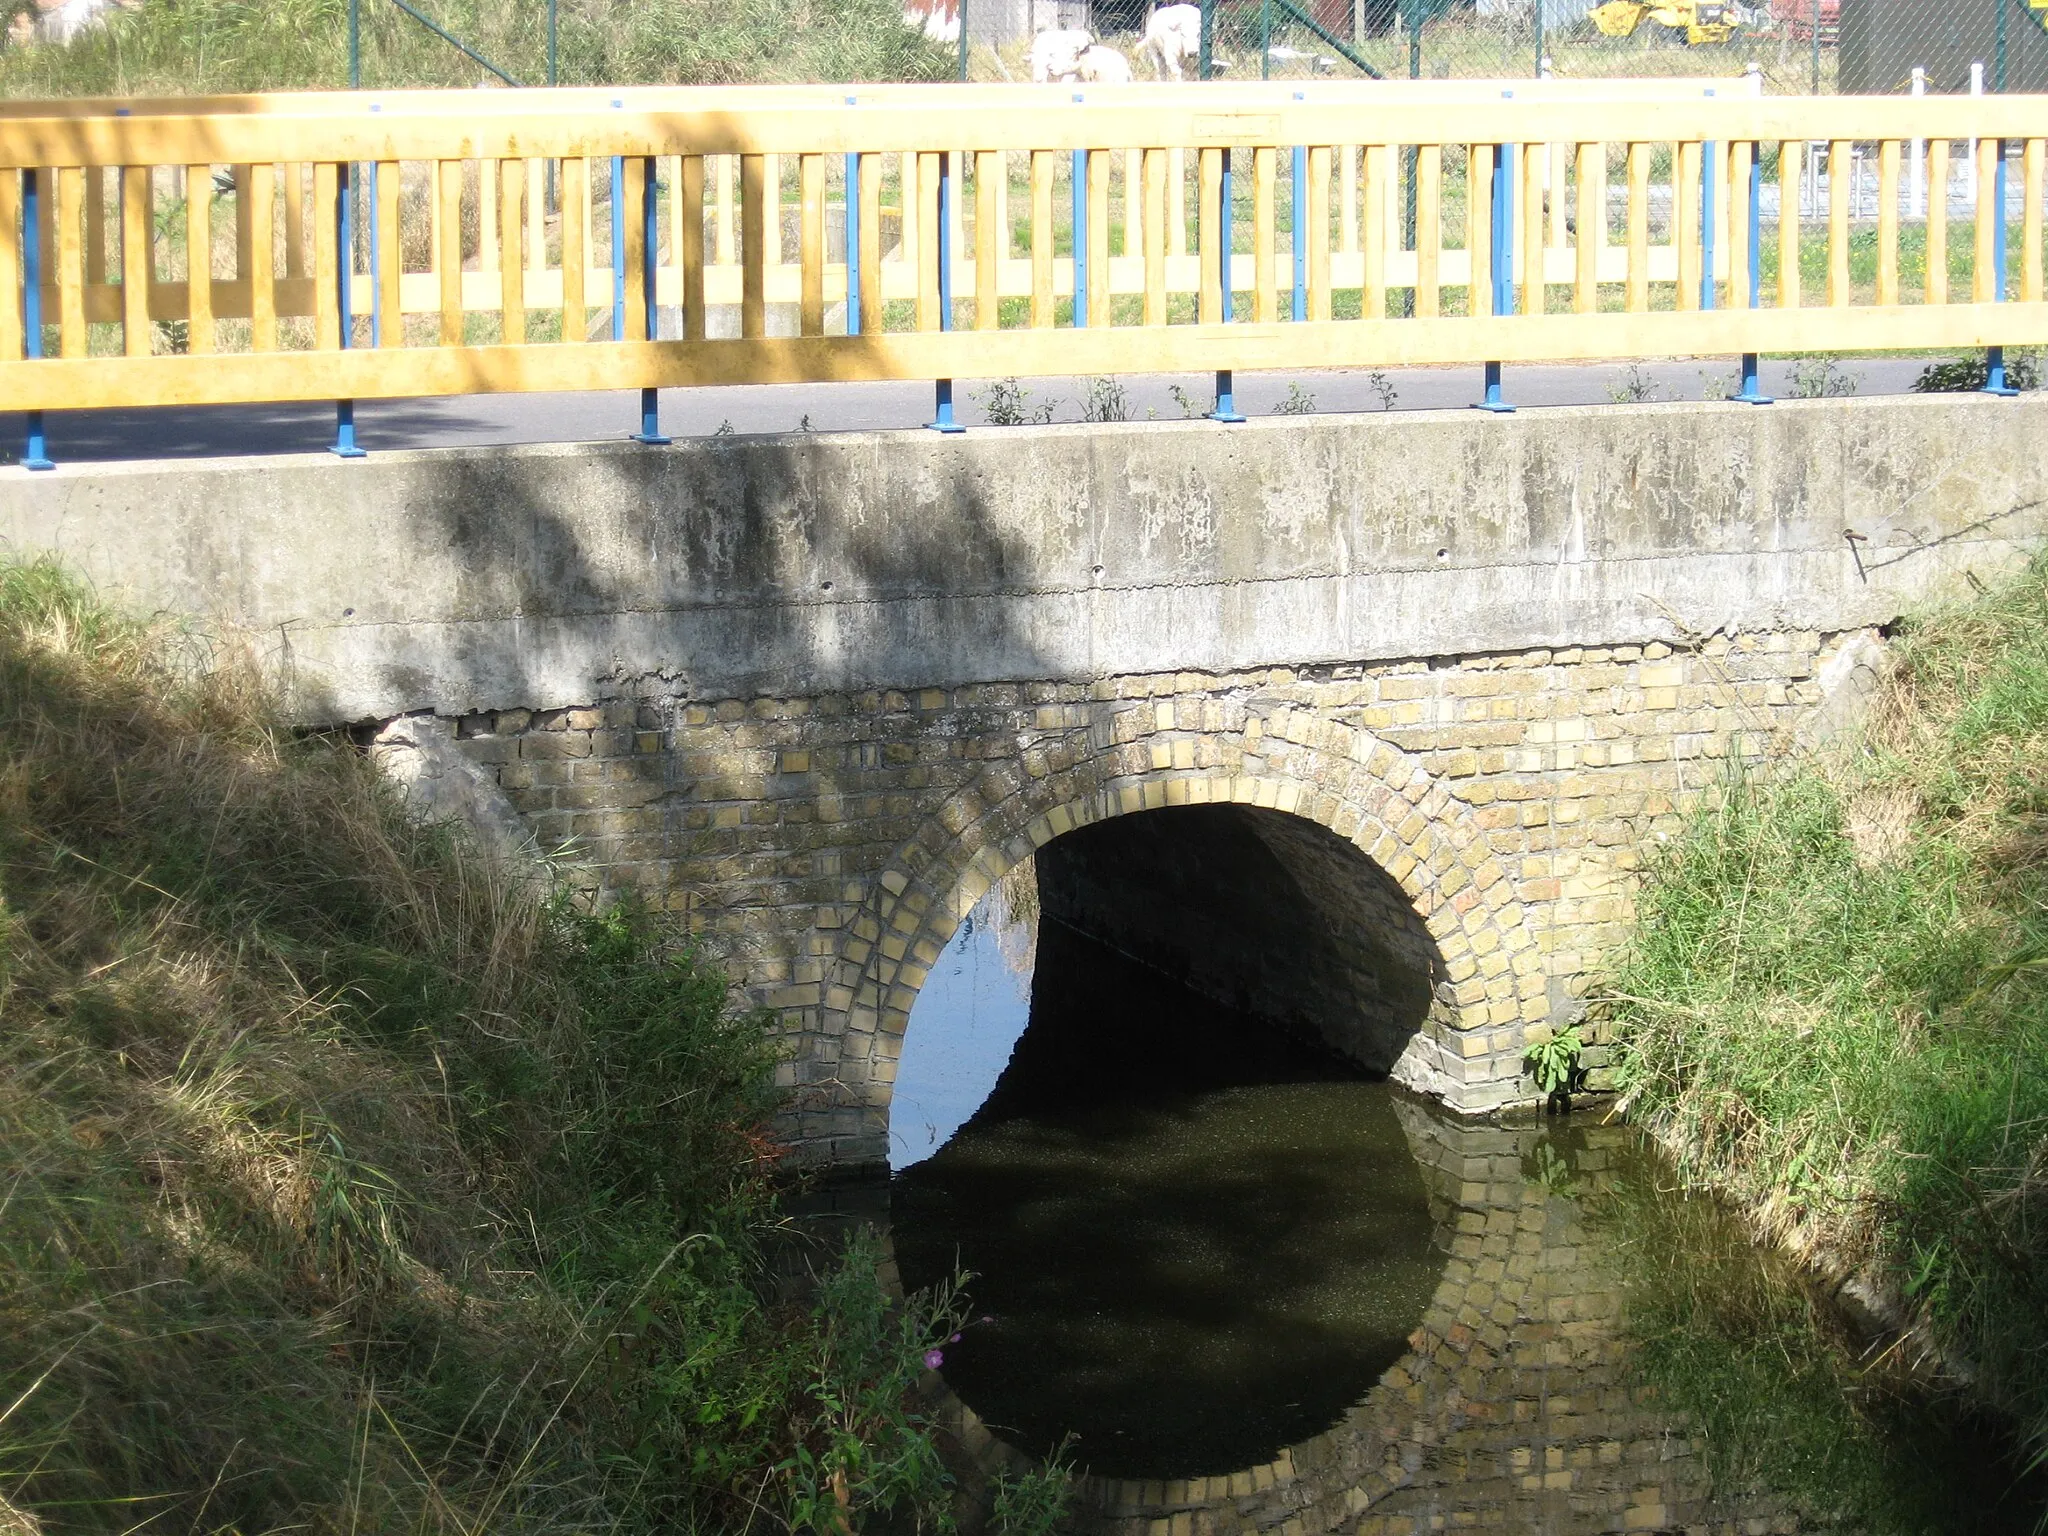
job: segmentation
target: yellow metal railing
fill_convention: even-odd
[[[2048,343],[2042,219],[2048,96],[1781,99],[1572,90],[1462,82],[1407,85],[1222,85],[1074,87],[832,87],[441,92],[5,105],[0,111],[0,319],[0,410],[799,381],[1351,366]]]

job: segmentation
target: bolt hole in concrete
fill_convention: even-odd
[[[1694,1313],[1651,1318],[1652,1354],[1692,1362],[1717,1394],[1764,1341],[1773,1382],[1800,1347],[1800,1390],[1859,1374],[1883,1347],[1834,1320],[1785,1346],[1784,1319],[1834,1315],[1722,1211],[1673,1194],[1671,1176],[1635,1131],[1590,1120],[1505,1124],[1459,1119],[1387,1079],[1432,1007],[1435,951],[1399,890],[1360,854],[1311,822],[1246,807],[1195,807],[1125,815],[1058,838],[979,903],[925,983],[908,1028],[892,1101],[891,1239],[904,1284],[920,1288],[966,1270],[972,1323],[945,1351],[945,1384],[1001,1438],[1036,1456],[1067,1446],[1109,1512],[1152,1519],[1227,1486],[1207,1518],[1217,1530],[1266,1529],[1306,1506],[1357,1520],[1368,1492],[1374,1531],[1421,1529],[1453,1512],[1524,1530],[1716,1527],[1793,1531],[1814,1490],[1720,1477],[1671,1380],[1643,1377],[1628,1297],[1706,1299]],[[1862,1425],[1883,1503],[1972,1509],[1973,1529],[2023,1529],[2007,1477],[1989,1476],[1982,1429],[1910,1385],[1883,1393],[1891,1420]]]
[[[953,1349],[944,1374],[963,1400],[1022,1447],[1042,1453],[1073,1433],[1078,1453],[1095,1472],[1139,1479],[1234,1472],[1329,1427],[1405,1352],[1442,1272],[1426,1189],[1394,1108],[1397,1090],[1359,1063],[1369,1056],[1385,1072],[1429,1008],[1433,949],[1394,888],[1357,853],[1309,822],[1243,807],[1197,807],[1119,818],[1059,839],[971,916],[919,998],[907,1037],[894,1103],[893,1239],[906,1282],[922,1285],[967,1268],[975,1312],[990,1315]],[[1340,944],[1331,917],[1353,918],[1360,936]]]

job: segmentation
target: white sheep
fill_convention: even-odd
[[[45,40],[66,46],[105,20],[107,12],[114,9],[114,0],[37,0],[39,16],[39,31]]]
[[[957,4],[949,16],[942,3],[932,3],[929,9],[921,10],[906,1],[903,14],[905,24],[915,30],[921,31],[926,38],[936,43],[953,44],[958,42],[960,22]]]
[[[1144,35],[1136,51],[1138,58],[1151,64],[1155,78],[1178,81],[1184,78],[1184,71],[1198,68],[1201,36],[1201,10],[1196,4],[1176,3],[1162,6],[1152,11],[1148,19]]]
[[[1115,49],[1100,43],[1095,43],[1082,53],[1078,61],[1078,74],[1081,81],[1099,84],[1130,84],[1133,78],[1131,67],[1126,57]]]
[[[1079,78],[1079,62],[1081,57],[1095,42],[1090,32],[1078,29],[1047,29],[1034,36],[1030,52],[1031,77],[1034,82],[1042,84],[1058,81],[1072,81]]]

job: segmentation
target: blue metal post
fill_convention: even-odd
[[[1492,149],[1491,261],[1493,280],[1490,309],[1495,317],[1512,314],[1514,302],[1513,261],[1513,145],[1499,145]],[[1512,413],[1516,408],[1502,397],[1502,366],[1497,360],[1484,363],[1484,394],[1475,407],[1495,413]],[[1511,97],[1513,92],[1503,92],[1504,97]]]
[[[860,310],[861,292],[860,284],[859,153],[850,151],[844,158],[844,193],[847,279],[846,332],[850,337],[861,334]],[[844,99],[849,107],[857,105],[857,97],[850,95]]]
[[[949,332],[953,327],[952,285],[951,212],[955,190],[952,173],[952,151],[939,153],[938,222],[938,281],[940,329]],[[953,381],[948,378],[935,381],[935,417],[927,425],[934,430],[945,433],[964,432],[964,427],[955,420],[953,405]]]
[[[38,360],[43,354],[41,283],[43,254],[40,245],[40,173],[34,169],[23,170],[22,237],[24,280],[24,323],[25,357]],[[24,468],[34,471],[54,470],[56,464],[48,457],[43,411],[33,409],[27,413],[25,450],[22,462]]]
[[[1701,228],[1702,262],[1700,285],[1700,307],[1703,312],[1716,308],[1717,288],[1715,274],[1715,263],[1718,255],[1715,235],[1717,216],[1716,188],[1720,146],[1710,140],[1703,145],[1701,172]]]
[[[381,240],[379,205],[379,162],[371,162],[368,200],[369,226],[368,246],[370,259],[369,268],[373,274],[377,271]],[[381,284],[373,283],[370,317],[370,338],[372,347],[381,347],[382,340]]]
[[[658,339],[658,308],[656,298],[658,231],[657,163],[654,156],[643,159],[643,202],[642,207],[643,267],[642,301],[647,336],[650,341]],[[672,440],[661,431],[659,416],[659,393],[656,387],[644,386],[641,391],[641,428],[632,440],[651,446],[668,445]]]
[[[1307,149],[1301,145],[1292,149],[1292,241],[1293,279],[1291,319],[1302,323],[1307,317],[1307,293],[1306,289],[1307,241],[1306,217]]]
[[[625,274],[624,233],[624,160],[622,156],[613,156],[611,164],[611,231],[613,282],[612,329],[614,341],[622,341],[624,337]],[[775,214],[776,190],[771,188],[771,217]]]
[[[2003,303],[2007,300],[2008,270],[2007,196],[2008,192],[2007,158],[2008,145],[2001,137],[1996,144],[1996,181],[1993,189],[1994,211],[1994,302]],[[1987,349],[1987,373],[1985,393],[2001,397],[2015,397],[2020,391],[2008,384],[2003,345],[1995,345]]]
[[[1762,246],[1761,196],[1762,186],[1761,143],[1751,145],[1748,199],[1748,218],[1746,234],[1749,278],[1747,301],[1750,310],[1760,308],[1761,286],[1760,262]],[[1739,402],[1760,405],[1772,403],[1772,398],[1763,393],[1760,386],[1760,359],[1756,352],[1745,352],[1741,359],[1741,390],[1734,398]],[[1781,185],[1781,219],[1784,215],[1783,199],[1786,189]]]
[[[1084,148],[1072,151],[1072,169],[1071,173],[1073,289],[1073,325],[1085,328],[1088,303],[1088,274],[1087,183],[1090,152]],[[1077,104],[1085,99],[1077,92],[1072,98]]]
[[[1232,317],[1232,246],[1234,237],[1231,150],[1227,146],[1221,150],[1220,184],[1220,245],[1218,254],[1222,322],[1229,323]],[[1235,408],[1232,370],[1222,369],[1215,373],[1215,401],[1209,418],[1222,423],[1242,423],[1245,418]]]
[[[353,163],[344,162],[337,167],[337,305],[339,325],[339,347],[345,351],[351,346],[353,325],[352,295],[353,257]],[[336,438],[330,449],[336,456],[346,459],[366,457],[365,451],[356,442],[354,402],[351,398],[336,401]]]

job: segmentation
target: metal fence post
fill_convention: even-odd
[[[1220,203],[1220,247],[1218,251],[1221,319],[1226,324],[1232,319],[1232,248],[1234,239],[1231,149],[1226,147],[1221,150],[1219,199]],[[1209,419],[1222,423],[1241,423],[1246,419],[1235,408],[1233,375],[1230,369],[1218,369],[1215,375],[1215,401]]]
[[[642,234],[643,246],[641,301],[643,305],[647,335],[649,342],[658,340],[657,276],[658,272],[658,193],[656,156],[645,156],[643,160]],[[668,445],[672,439],[661,431],[659,416],[659,389],[654,386],[643,386],[641,392],[641,430],[632,437],[634,441],[651,446]]]
[[[1993,250],[1994,288],[1993,303],[2005,303],[2008,297],[2008,237],[2007,222],[2008,180],[2007,165],[2008,141],[2002,136],[1997,140],[1995,154],[1995,185],[1992,190],[1994,218],[1994,241]],[[1988,347],[1985,393],[2001,397],[2015,397],[2020,392],[2008,383],[2003,345]]]
[[[1298,145],[1292,148],[1291,185],[1291,246],[1293,278],[1290,317],[1295,323],[1307,320],[1307,215],[1309,204],[1307,196],[1308,158],[1307,147]],[[1295,92],[1294,100],[1304,100],[1304,93]]]
[[[1072,150],[1071,173],[1073,289],[1073,326],[1083,328],[1087,323],[1089,273],[1087,257],[1087,182],[1090,150],[1085,149]],[[1085,101],[1082,93],[1075,93],[1072,100],[1077,104]]]
[[[353,236],[353,163],[343,162],[337,167],[337,303],[340,349],[347,350],[351,347],[353,324],[352,300]],[[356,442],[354,399],[341,399],[336,402],[336,437],[330,452],[343,459],[363,458],[367,453]]]
[[[40,171],[25,168],[21,173],[23,184],[22,209],[22,240],[24,287],[24,327],[25,357],[39,360],[43,355],[43,330],[41,293],[43,256],[40,240],[40,200],[42,191]],[[32,471],[48,471],[57,467],[48,456],[43,411],[31,409],[27,414],[23,467]]]
[[[1495,317],[1512,314],[1514,298],[1513,247],[1514,145],[1499,145],[1492,148],[1492,196],[1490,241],[1493,284],[1490,308]],[[1484,394],[1474,407],[1496,413],[1512,413],[1516,408],[1502,398],[1502,366],[1497,360],[1484,363]],[[1504,91],[1503,99],[1512,99],[1513,91]]]
[[[938,155],[938,218],[937,247],[940,330],[947,333],[953,329],[952,288],[951,212],[956,190],[953,184],[952,151],[940,151]],[[944,433],[960,433],[965,428],[954,419],[953,382],[949,377],[935,380],[935,418],[927,424],[931,429]],[[964,36],[965,13],[963,0],[962,19]]]
[[[1748,253],[1747,265],[1749,278],[1747,304],[1753,312],[1761,306],[1761,272],[1762,226],[1760,209],[1762,185],[1762,143],[1753,143],[1751,147],[1749,173],[1747,229],[1745,235]],[[1747,352],[1741,356],[1741,389],[1734,398],[1741,403],[1760,405],[1773,403],[1772,398],[1761,392],[1759,353]],[[1781,167],[1780,218],[1785,217],[1783,176]]]
[[[958,81],[964,83],[968,78],[968,0],[956,0],[958,24],[958,56],[957,75]]]
[[[1699,299],[1701,311],[1711,311],[1716,307],[1717,287],[1715,267],[1718,254],[1716,236],[1717,207],[1716,190],[1720,146],[1711,140],[1702,145],[1701,170],[1701,219],[1700,223],[1702,262]]]
[[[847,334],[853,336],[861,334],[860,311],[860,254],[861,232],[859,220],[859,176],[860,154],[849,151],[844,158],[844,195],[847,284],[846,316]],[[844,99],[849,107],[857,105],[857,96],[849,95]]]
[[[1213,15],[1215,0],[1200,0],[1200,22],[1198,72],[1201,79],[1206,80],[1212,78],[1213,68],[1214,19]]]

